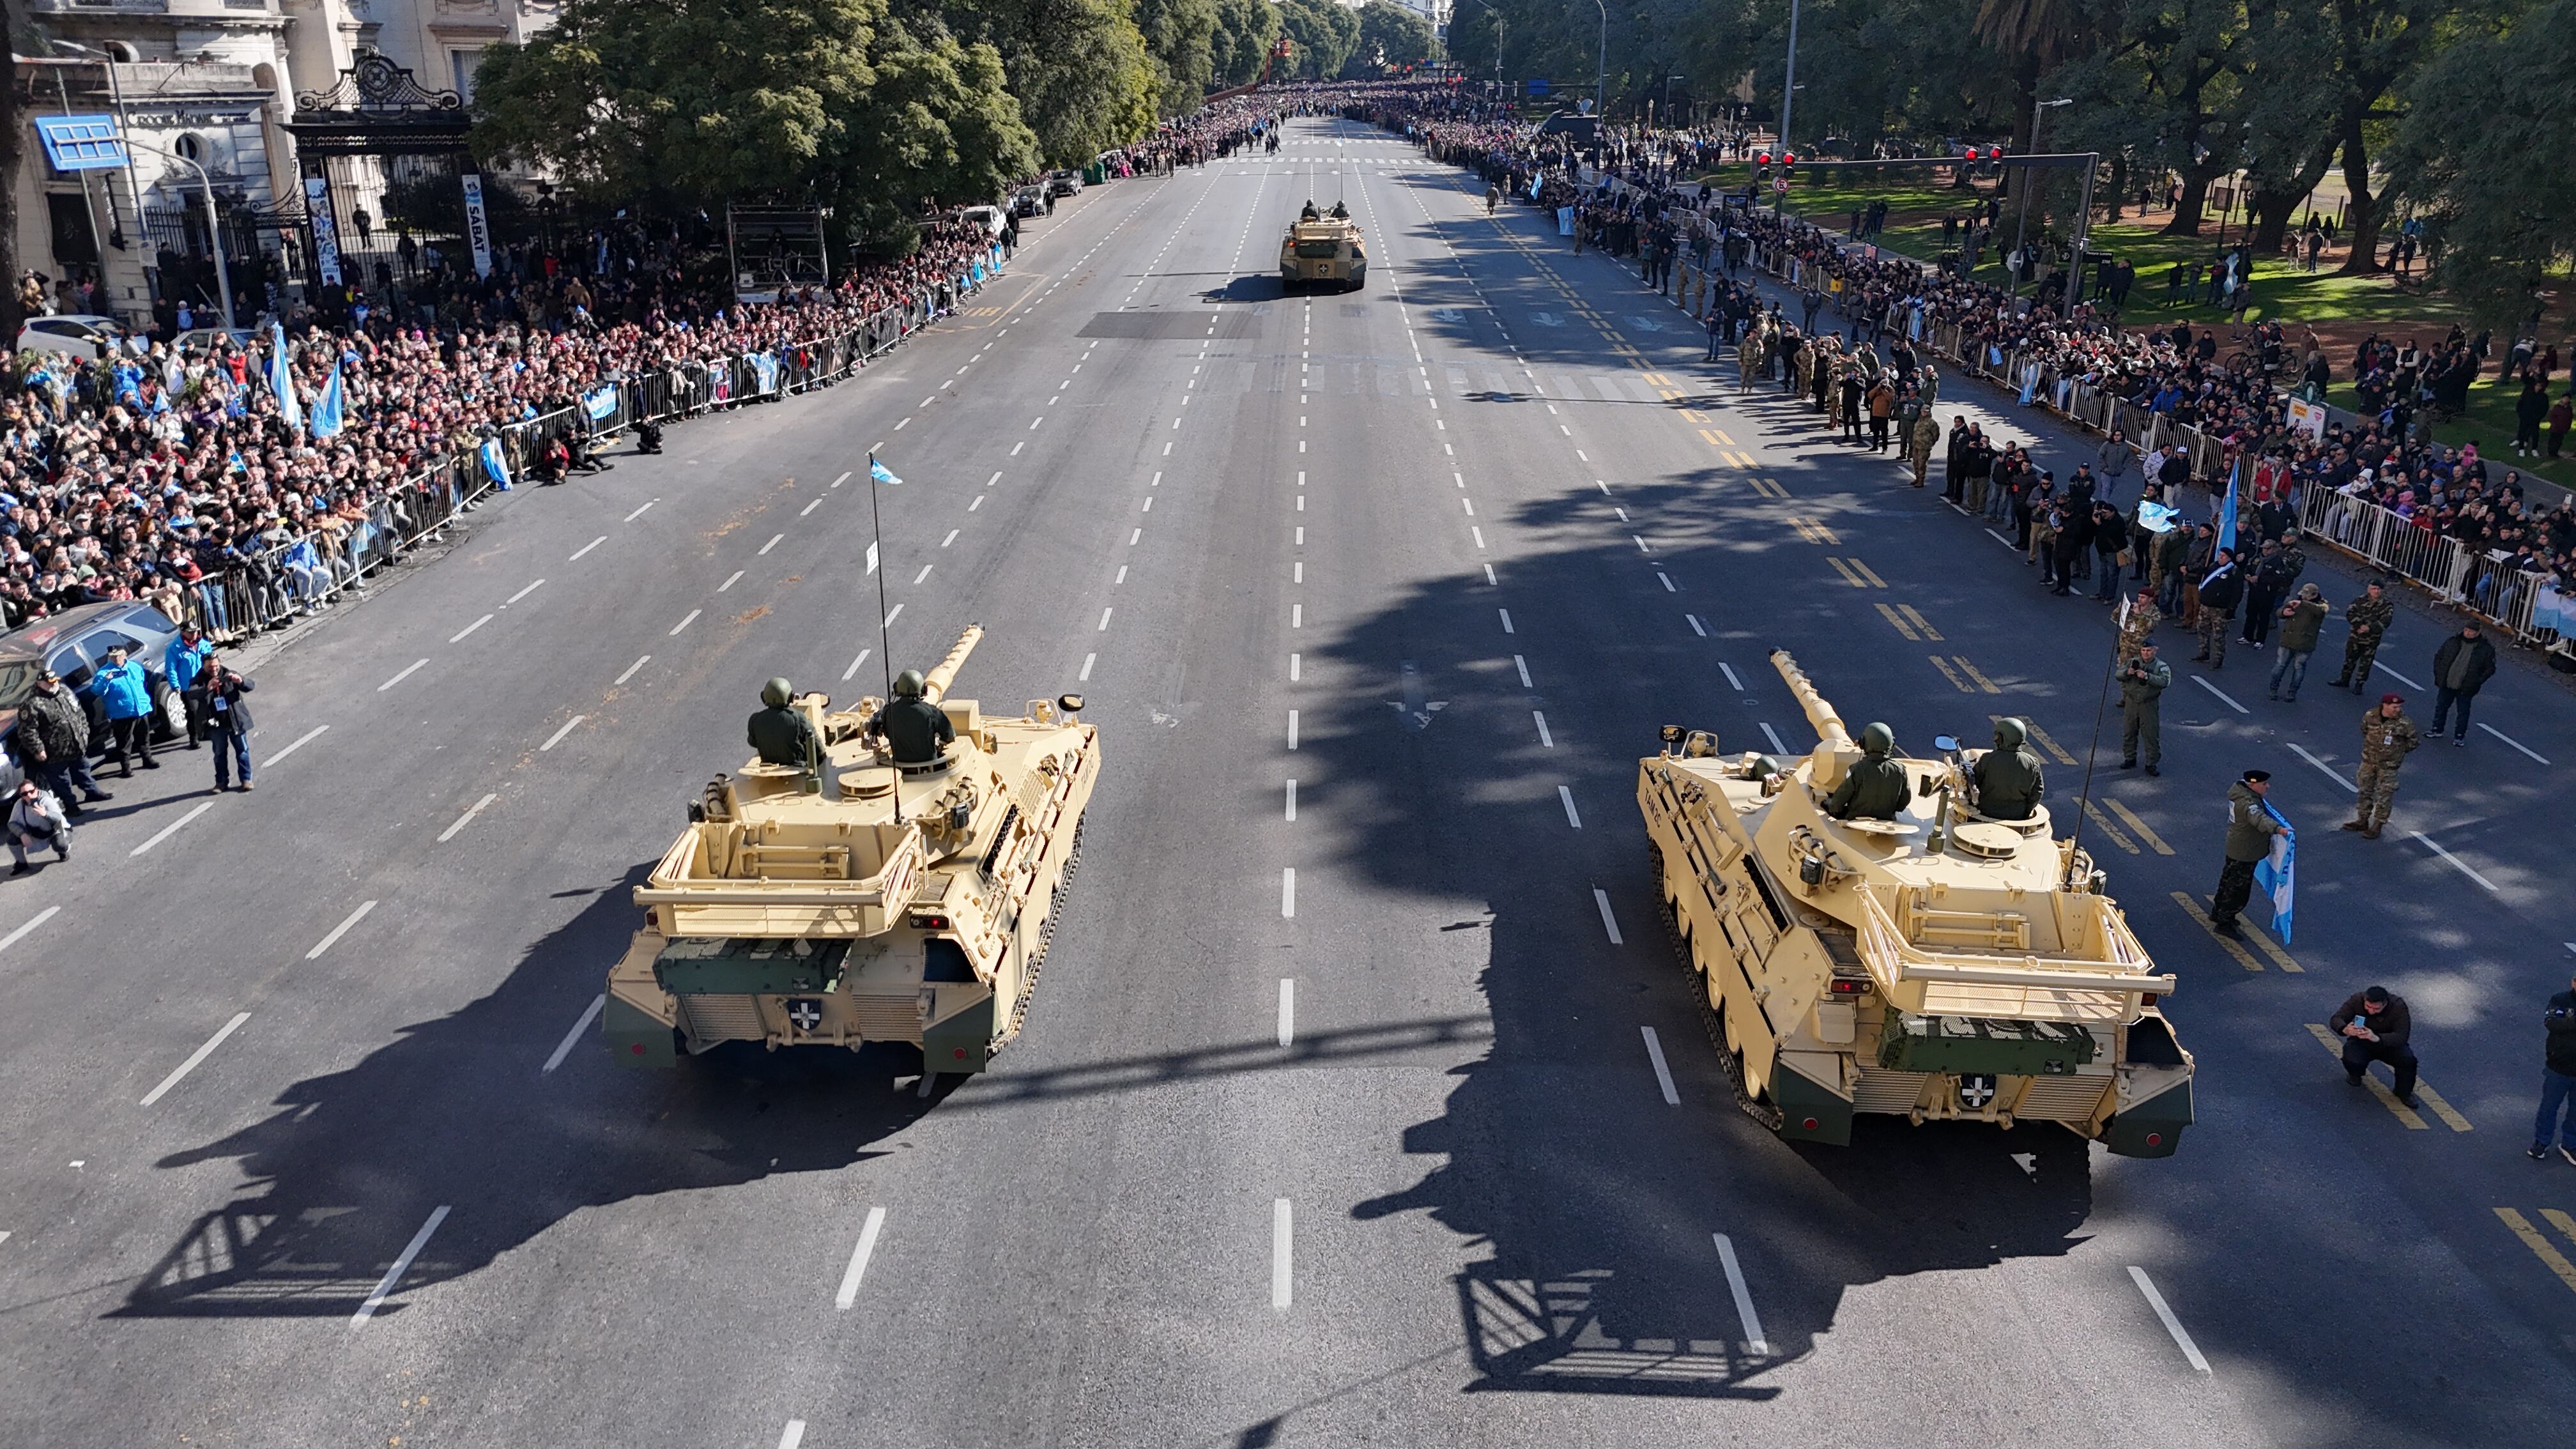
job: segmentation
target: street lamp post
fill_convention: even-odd
[[[1794,95],[1797,88],[1794,77],[1799,11],[1799,0],[1792,0],[1789,26],[1786,70],[1781,111],[1779,143],[1784,152],[1790,145],[1789,135]]]
[[[1596,77],[1596,131],[1606,124],[1606,53],[1607,19],[1605,0],[1596,0],[1596,7],[1601,13],[1601,24]]]
[[[2031,178],[2026,174],[2020,178],[2019,196],[2017,211],[2015,256],[2020,256],[2025,234]],[[2030,150],[2033,155],[2041,154],[2039,139],[2041,120],[2046,111],[2073,104],[2072,97],[2035,102]],[[2012,279],[2013,292],[2017,295],[2019,279],[2017,272]]]

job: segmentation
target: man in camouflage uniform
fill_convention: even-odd
[[[1925,488],[1929,462],[1934,448],[1940,444],[1943,436],[1940,426],[1928,406],[1919,406],[1919,415],[1913,425],[1909,451],[1913,480],[1912,487]]]
[[[2141,644],[2150,639],[2162,616],[2155,603],[2153,591],[2141,589],[2132,603],[2127,620],[2122,626],[2119,638],[2117,660],[2123,669],[2137,658]]]
[[[2342,669],[2333,682],[2335,687],[2350,687],[2356,692],[2364,692],[2375,656],[2393,619],[2394,602],[2387,597],[2381,581],[2373,580],[2367,586],[2365,594],[2348,606],[2346,615],[2349,629]]]
[[[2363,717],[2362,759],[2357,775],[2358,817],[2340,828],[2358,832],[2370,840],[2379,838],[2389,816],[2403,758],[2420,744],[2419,727],[2403,711],[2403,697],[2391,691]]]
[[[2245,592],[2245,578],[2230,549],[2222,546],[2213,551],[2214,562],[2197,586],[2199,653],[2194,656],[2195,661],[2207,661],[2213,671],[2222,668],[2237,607]]]

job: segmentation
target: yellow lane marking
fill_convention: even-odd
[[[2022,722],[2029,737],[2039,743],[2060,764],[2073,766],[2079,763],[2076,758],[2058,744],[2037,725],[2026,719]]]
[[[2429,1123],[2398,1099],[2389,1088],[2372,1075],[2365,1074],[2363,1082],[2378,1099],[2411,1130],[2429,1130]],[[2307,1028],[2320,1044],[2340,1062],[2341,1050],[2336,1034],[2322,1023],[2308,1023]],[[2419,1081],[2419,1097],[2422,1089]]]
[[[1897,610],[1888,604],[1882,602],[1876,606],[1886,619],[1906,640],[1919,642],[1919,636],[1915,630]]]
[[[1919,611],[1910,605],[1899,606],[1926,638],[1935,642],[1941,642],[1944,636],[1929,623]]]
[[[2106,797],[2105,804],[2114,813],[2158,855],[2171,856],[2174,852],[2144,821],[2117,799]],[[2275,955],[2275,960],[2286,969],[2294,971],[2300,969],[2289,962],[2285,956]]]
[[[2475,1126],[2454,1109],[2436,1090],[2418,1080],[2417,1094],[2452,1131],[2463,1133],[2473,1131]]]
[[[2507,1207],[2493,1208],[2498,1218],[2572,1291],[2576,1291],[2576,1266],[2518,1211]],[[2561,1210],[2545,1209],[2542,1214],[2572,1240],[2576,1240],[2576,1222]]]
[[[1785,499],[1790,496],[1787,490],[1774,478],[1766,477],[1756,480],[1756,491],[1771,497]]]
[[[2170,898],[2180,907],[2209,935],[2212,940],[2231,955],[2249,972],[2260,972],[2265,968],[2238,942],[2218,933],[2193,897],[2184,891],[2173,891]]]
[[[2240,920],[2240,925],[2265,955],[2286,972],[2303,974],[2304,968],[2282,948],[2275,943],[2262,928],[2250,922]],[[2214,908],[2214,896],[2202,896],[2201,900],[2204,905]]]
[[[1710,429],[1703,428],[1698,430],[1700,436],[1712,446],[1716,446],[1716,441]]]
[[[1660,387],[1669,385],[1669,379],[1664,375],[1657,372],[1648,371],[1643,374],[1645,380],[1654,385]]]
[[[1830,545],[1839,546],[1840,541],[1837,535],[1819,520],[1808,517],[1793,515],[1792,521],[1799,529],[1801,533],[1812,541]]]
[[[1658,387],[1659,399],[1669,401],[1678,400],[1686,396],[1683,392],[1670,388]]]
[[[1964,656],[1952,656],[1962,671],[1975,681],[1976,685],[1986,694],[1999,694],[2003,692],[2000,687],[1984,675]],[[1883,582],[1878,586],[1886,587]]]
[[[1975,694],[1974,687],[1958,675],[1951,664],[1940,655],[1933,655],[1928,658],[1961,693]]]
[[[1755,461],[1750,455],[1738,452],[1727,453],[1728,460],[1736,466],[1750,469],[1755,466]]]
[[[1721,429],[1717,431],[1718,441],[1730,447],[1736,446],[1735,441]]]
[[[1840,575],[1844,581],[1854,588],[1864,589],[1868,587],[1845,563],[1839,556],[1827,555],[1827,561]],[[1948,667],[1944,665],[1945,672]]]
[[[2139,854],[2139,847],[2112,821],[2088,799],[2083,799],[2081,803],[2085,813],[2103,833],[2125,852],[2134,855]]]
[[[1879,576],[1856,557],[1849,560],[1852,567],[1870,582],[1872,586],[1882,589],[1888,587],[1884,579]]]

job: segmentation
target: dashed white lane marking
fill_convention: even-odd
[[[352,1328],[361,1327],[372,1318],[451,1211],[450,1205],[440,1205],[431,1214],[352,1317]]]
[[[1293,1278],[1293,1214],[1290,1200],[1283,1197],[1274,1200],[1271,1295],[1271,1307],[1283,1312],[1291,1306]]]
[[[657,502],[658,498],[647,501],[625,516],[622,521],[632,523]]]
[[[863,648],[845,670],[841,678],[845,682],[853,678],[861,666],[865,663],[872,653],[872,648]]]
[[[1744,687],[1736,674],[1728,664],[1721,662],[1719,668],[1731,687],[1739,693],[1744,692]]]
[[[1545,720],[1543,712],[1533,711],[1533,719],[1543,747],[1554,748],[1552,737]]]
[[[567,562],[576,561],[608,540],[606,535],[602,535],[583,547],[568,558]]]
[[[2142,1267],[2131,1265],[2128,1269],[2131,1278],[2193,1368],[2205,1375],[2211,1372],[2210,1366],[2163,1296]]]
[[[969,512],[976,511],[988,495],[979,494],[975,499],[971,501],[968,507]]]
[[[1503,632],[1508,635],[1515,633],[1511,617],[1507,609],[1497,609],[1498,614]]]
[[[428,659],[424,658],[416,661],[377,687],[377,692],[385,692],[428,663]]]
[[[480,813],[497,799],[497,793],[487,793],[437,837],[438,843],[445,843],[465,829]]]
[[[737,570],[720,585],[716,592],[720,593],[728,591],[747,572],[743,570]]]
[[[152,1106],[204,1061],[231,1035],[250,1019],[250,1013],[240,1011],[139,1101],[141,1107]]]
[[[667,633],[671,636],[675,636],[684,630],[700,616],[703,611],[699,609],[694,609]]]
[[[130,857],[137,857],[149,851],[176,833],[182,828],[213,808],[213,801],[202,802],[130,851]]]
[[[822,499],[818,498],[808,503],[799,513],[800,518],[808,515],[821,505]]]
[[[963,530],[951,529],[940,545],[944,549],[950,547]]]
[[[835,1307],[839,1310],[848,1310],[855,1304],[866,1269],[872,1256],[884,1223],[886,1211],[881,1205],[869,1209],[835,1297]]]
[[[779,542],[783,541],[784,534],[780,533],[764,544],[758,552],[758,556],[764,556],[774,548]]]
[[[1299,711],[1292,709],[1287,712],[1287,749],[1293,752],[1299,748]]]
[[[2545,767],[2549,765],[2550,761],[2490,725],[2482,722],[2476,727],[2493,736],[2537,763]]]
[[[1743,1349],[1749,1355],[1768,1358],[1770,1350],[1738,1259],[1729,1237],[1724,1234],[1712,1234],[1739,1316],[1744,1335]]]
[[[649,654],[641,657],[620,674],[613,683],[613,687],[623,685],[648,662],[651,656]]]
[[[853,476],[854,470],[846,470],[828,486],[836,489],[844,484],[849,478]]]
[[[4,951],[40,927],[62,909],[57,905],[46,907],[29,920],[0,937],[0,951]]]
[[[1685,618],[1698,636],[1704,638],[1708,636],[1708,632],[1700,620],[1693,614],[1686,613]]]
[[[1104,607],[1095,632],[1105,632],[1109,623],[1115,607]]]
[[[1294,1037],[1294,978],[1281,978],[1279,985],[1277,1032],[1278,1045],[1284,1048],[1292,1045]]]
[[[1284,819],[1292,823],[1296,818],[1297,782],[1293,777],[1285,780],[1285,808]]]
[[[1514,654],[1513,660],[1523,688],[1528,689],[1534,688],[1525,658],[1518,654]]]
[[[1759,727],[1770,742],[1776,755],[1785,755],[1791,753],[1774,728],[1766,722],[1761,722]]]
[[[890,628],[906,606],[899,602],[884,616],[883,627]]]
[[[1571,828],[1582,829],[1582,822],[1569,786],[1561,785],[1557,787],[1561,803]]]
[[[593,997],[582,1015],[562,1039],[541,1068],[541,1075],[550,1074],[559,1067],[603,1010],[606,998],[603,994]]]
[[[2298,755],[2348,792],[2357,792],[2357,785],[2343,776],[2320,758],[2295,742],[2289,742],[2289,748]]]
[[[1281,884],[1281,914],[1283,918],[1294,918],[1296,898],[1296,873],[1293,867],[1283,868]]]
[[[2190,677],[2204,689],[2240,714],[2247,714],[2251,712],[2203,676],[2195,674]]]
[[[317,960],[371,912],[378,905],[378,900],[370,899],[364,901],[325,935],[321,940],[306,953],[306,960]]]
[[[1616,921],[1606,890],[1595,887],[1593,892],[1605,932],[1612,945],[1625,945]]]
[[[931,564],[925,564],[916,576],[914,582],[916,586],[926,580],[935,565]]]
[[[457,643],[477,630],[490,621],[495,615],[491,613],[486,613],[451,637],[450,641],[451,645]]]
[[[576,714],[569,719],[552,734],[540,747],[541,752],[549,751],[557,745],[586,719],[586,715]]]
[[[1662,570],[1657,570],[1655,575],[1663,587],[1669,592],[1677,592],[1677,588],[1673,581]]]
[[[2500,888],[2429,836],[2420,831],[2412,831],[2413,838],[2424,844],[2448,863],[2489,892],[2500,894]]]
[[[546,582],[544,578],[539,578],[511,596],[505,603],[504,607],[518,603]]]
[[[1302,628],[1302,603],[1292,604],[1292,616],[1291,625],[1292,629]]]
[[[1641,1031],[1645,1047],[1662,1096],[1667,1105],[1676,1106],[1680,1105],[1677,1089],[1671,1074],[1655,1028],[1642,1025]]]
[[[326,732],[330,726],[326,725],[318,725],[260,763],[262,769],[271,768],[306,744]]]

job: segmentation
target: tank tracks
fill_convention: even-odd
[[[1664,870],[1660,851],[1649,847],[1657,895],[1658,914],[1670,949],[1691,987],[1705,1031],[1720,1062],[1738,1109],[1771,1132],[1778,1132],[1785,1124],[1785,1114],[1774,1104],[1756,1100],[1745,1088],[1741,1061],[1725,1040],[1724,1025],[1679,929],[1677,914],[1664,887]]]
[[[1081,860],[1083,837],[1088,823],[1087,815],[1077,823],[1071,847],[1057,885],[1051,895],[1037,953],[1029,963],[1027,975],[1006,1027],[988,1042],[986,1060],[990,1061],[1019,1034],[1036,993],[1040,976],[1051,949],[1052,941],[1068,898],[1072,881]]]

